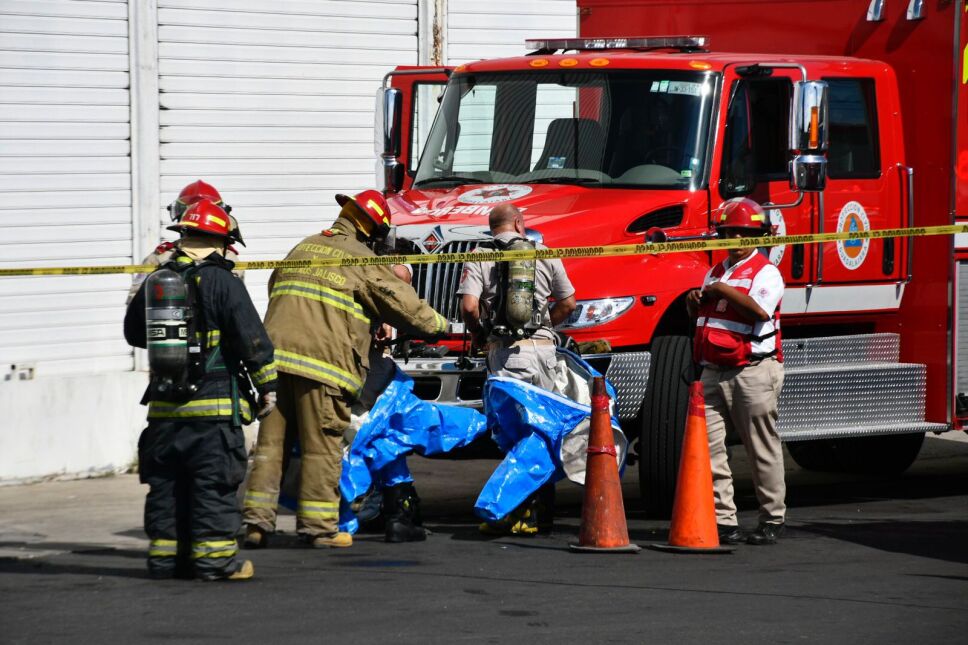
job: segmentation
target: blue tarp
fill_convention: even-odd
[[[412,453],[429,456],[445,453],[468,445],[487,431],[485,416],[473,409],[436,404],[419,399],[413,392],[413,380],[398,369],[389,386],[382,392],[357,433],[351,447],[344,456],[340,486],[342,499],[352,501],[366,493],[372,485],[389,486],[413,480],[405,459]]]
[[[584,428],[583,440],[587,443],[587,429],[590,407],[549,391],[507,377],[489,377],[485,387],[484,404],[486,415],[472,409],[426,402],[413,395],[413,380],[397,368],[394,378],[365,418],[351,446],[344,455],[340,486],[342,501],[340,522],[341,530],[356,531],[357,524],[348,504],[363,495],[373,486],[390,486],[412,480],[405,458],[412,453],[428,456],[445,453],[469,444],[490,429],[492,438],[506,455],[484,487],[475,505],[475,512],[486,520],[498,520],[509,513],[549,480],[557,481],[577,468],[583,478],[584,448],[563,450],[563,444],[576,428]],[[582,390],[576,398],[588,401],[588,379],[599,374],[574,354],[559,349],[559,360],[570,377],[572,389]],[[626,446],[614,416],[612,423],[623,462]],[[563,452],[578,456],[570,468],[561,462]],[[608,392],[614,401],[615,391],[607,384]]]

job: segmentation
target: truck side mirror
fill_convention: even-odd
[[[379,158],[377,172],[377,179],[383,190],[393,192],[399,191],[403,187],[404,165],[397,160],[401,149],[401,118],[403,106],[403,92],[396,88],[381,88],[376,94],[375,126],[374,131],[375,151]]]
[[[827,159],[822,155],[797,155],[790,161],[790,188],[795,191],[810,192],[822,192],[826,186],[826,175]]]
[[[823,81],[803,81],[795,83],[792,99],[789,148],[795,154],[790,164],[790,185],[792,190],[807,192],[818,192],[824,190],[826,183],[826,153],[829,141],[828,116],[828,84]]]

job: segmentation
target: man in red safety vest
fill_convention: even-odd
[[[756,545],[774,544],[783,531],[785,519],[785,488],[782,446],[776,430],[778,396],[784,379],[780,330],[780,306],[784,285],[780,272],[765,255],[751,247],[729,250],[727,259],[710,269],[701,288],[691,291],[686,298],[689,314],[697,319],[693,358],[703,366],[702,377],[718,527],[721,541],[730,544],[745,542]],[[738,525],[731,472],[727,461],[726,436],[731,430],[740,437],[748,455],[759,508],[759,526],[747,536]],[[725,202],[716,224],[719,238],[754,237],[769,234],[769,219],[758,203],[746,198],[736,198]]]

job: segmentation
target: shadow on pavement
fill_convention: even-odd
[[[968,552],[963,545],[968,531],[968,521],[960,520],[951,521],[886,521],[842,524],[815,522],[798,523],[796,530],[820,535],[834,539],[858,544],[885,551],[966,564],[968,564]]]
[[[146,549],[128,549],[93,543],[36,542],[25,542],[8,541],[0,543],[0,548],[7,548],[42,551],[46,552],[57,551],[83,555],[104,556],[111,556],[142,559],[146,557]]]
[[[18,574],[59,576],[60,575],[82,575],[98,577],[106,576],[111,577],[130,578],[150,580],[144,564],[137,568],[107,567],[102,564],[94,563],[89,566],[81,564],[56,562],[50,559],[24,560],[12,560],[0,560],[0,574]],[[143,559],[144,553],[138,555]]]

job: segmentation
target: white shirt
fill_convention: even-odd
[[[774,323],[773,316],[782,298],[785,286],[781,275],[777,267],[772,264],[766,264],[754,277],[749,289],[749,295],[771,318],[765,322],[754,322],[752,332],[752,336],[761,336],[772,333],[776,327]],[[731,281],[731,276],[734,271],[752,258],[752,254],[734,265],[730,266],[728,257],[722,262],[725,272],[718,280],[735,287],[741,281]],[[773,352],[776,348],[776,336],[772,336],[762,341],[752,341],[750,351],[754,354],[767,354]],[[717,281],[712,275],[713,269],[709,269],[705,277],[703,287]]]

